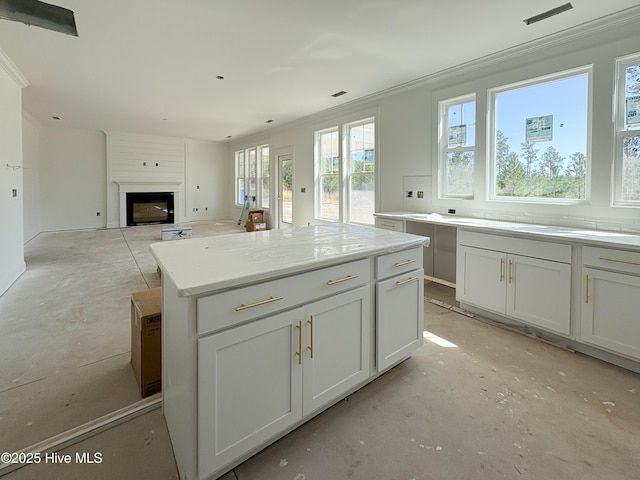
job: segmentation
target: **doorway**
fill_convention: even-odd
[[[293,213],[294,209],[293,190],[293,154],[277,155],[277,184],[277,228],[292,228],[293,224]]]

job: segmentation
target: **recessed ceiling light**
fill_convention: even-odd
[[[341,91],[337,92],[331,95],[333,98],[341,96],[347,93],[346,91]]]
[[[229,139],[232,138],[232,137],[233,136],[229,135],[225,138]]]
[[[215,77],[217,78],[216,79],[220,80],[224,79],[224,76],[219,75]]]
[[[58,121],[62,119],[58,116],[52,116],[51,118]]]
[[[567,3],[562,5],[542,13],[523,20],[523,22],[527,25],[541,21],[553,16],[564,12],[569,10],[573,8],[572,3]]]
[[[265,123],[271,123],[275,121],[272,119],[267,120]]]

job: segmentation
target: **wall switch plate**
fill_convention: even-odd
[[[306,189],[305,187],[301,187],[300,190],[301,193],[306,193]]]

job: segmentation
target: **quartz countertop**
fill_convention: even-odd
[[[591,230],[583,228],[575,228],[491,220],[433,213],[397,212],[390,212],[386,213],[376,213],[375,216],[394,219],[451,226],[480,231],[491,231],[495,233],[508,233],[512,235],[530,238],[538,238],[543,237],[549,240],[560,240],[589,245],[636,249],[640,248],[640,235],[600,230]]]
[[[184,239],[154,243],[150,247],[151,252],[161,269],[175,284],[180,296],[192,296],[250,284],[376,255],[398,251],[417,246],[428,246],[430,239],[426,237],[349,224],[331,224],[292,229],[283,229]]]

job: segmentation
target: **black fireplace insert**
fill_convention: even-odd
[[[144,193],[127,193],[127,226],[154,224],[174,224],[174,192],[146,192]]]

